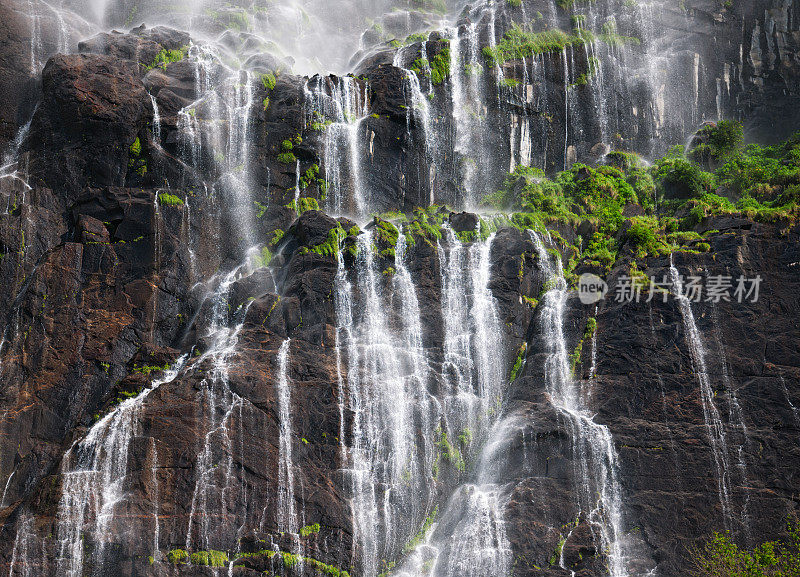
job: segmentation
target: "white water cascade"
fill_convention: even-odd
[[[404,90],[406,103],[406,118],[407,134],[413,146],[412,131],[412,122],[420,127],[422,132],[422,152],[429,170],[425,178],[420,180],[428,181],[427,203],[432,205],[434,201],[434,193],[433,182],[435,178],[435,165],[433,154],[437,146],[436,133],[432,126],[431,113],[431,108],[428,96],[422,90],[419,78],[415,71],[404,67],[405,50],[401,48],[395,53],[393,66],[403,71],[405,77]],[[427,63],[426,41],[421,44],[420,62],[426,63],[428,73],[430,76],[430,67]],[[433,95],[432,86],[429,95]]]
[[[241,275],[244,265],[230,272],[220,279],[217,289],[210,295],[211,311],[210,325],[207,333],[212,342],[210,349],[200,357],[197,362],[208,360],[211,366],[202,382],[197,398],[197,408],[206,430],[195,466],[195,485],[192,498],[185,545],[186,550],[211,550],[221,542],[225,542],[228,535],[236,531],[235,520],[222,520],[223,513],[227,508],[231,485],[236,479],[232,473],[235,442],[238,433],[234,426],[234,420],[240,421],[245,400],[230,389],[231,358],[236,351],[241,324],[229,325],[228,299],[231,286]]]
[[[579,388],[572,374],[564,331],[564,325],[568,294],[568,289],[559,257],[550,255],[538,233],[529,231],[539,257],[539,261],[553,286],[543,297],[542,330],[543,342],[549,349],[545,369],[546,388],[553,406],[567,419],[572,439],[577,480],[580,484],[577,488],[580,511],[598,532],[607,558],[611,577],[626,577],[628,573],[626,563],[622,508],[622,496],[617,476],[618,460],[611,433],[607,426],[595,423],[593,413],[580,394]]]
[[[359,235],[355,285],[349,282],[341,267],[336,283],[337,337],[342,368],[346,365],[348,395],[340,387],[341,413],[348,409],[354,414],[351,426],[353,441],[347,455],[351,466],[345,473],[350,485],[357,543],[362,549],[365,574],[375,574],[381,560],[403,543],[397,539],[413,534],[433,513],[432,488],[441,474],[458,477],[466,473],[475,455],[473,448],[485,444],[492,422],[496,419],[502,376],[502,332],[492,296],[488,288],[491,238],[465,247],[453,234],[439,248],[441,254],[449,255],[443,263],[443,313],[445,320],[445,372],[454,376],[444,378],[439,396],[433,396],[428,389],[431,376],[429,356],[424,347],[419,305],[411,275],[405,263],[406,241],[402,232],[395,247],[395,270],[390,284],[378,267],[370,231]],[[473,521],[461,521],[471,528],[491,510],[491,525],[496,529],[502,517],[501,497],[496,487],[483,488],[483,478],[476,473],[482,484],[462,489],[470,498]],[[499,541],[499,551],[507,548]]]
[[[456,134],[454,151],[463,179],[461,205],[468,209],[473,209],[479,205],[481,198],[477,195],[480,183],[479,165],[482,153],[486,152],[484,142],[485,138],[486,108],[482,77],[484,71],[478,39],[479,31],[476,23],[471,23],[463,28],[454,28],[448,31],[450,42],[451,91],[453,118]],[[491,12],[490,20],[494,20],[494,7],[489,5],[484,9]],[[490,43],[494,42],[494,34],[490,31]],[[498,67],[498,79],[503,76]]]
[[[356,278],[358,292],[363,300],[357,303],[347,294],[338,295],[341,346],[345,349],[348,394],[347,407],[353,412],[352,433],[353,439],[349,457],[351,468],[345,472],[352,493],[355,539],[362,549],[365,574],[377,573],[379,559],[390,552],[400,531],[392,531],[391,527],[422,522],[409,508],[416,500],[424,509],[431,473],[426,465],[433,458],[424,451],[433,441],[425,442],[422,447],[416,446],[415,419],[430,422],[436,410],[435,402],[429,397],[418,349],[407,350],[390,326],[387,316],[381,270],[377,269],[371,232],[359,235]],[[401,308],[412,306],[416,300],[410,299],[398,303]],[[346,284],[336,287],[337,293],[352,287]],[[347,303],[352,307],[349,311],[342,310]],[[352,318],[350,326],[341,324]],[[433,435],[429,429],[422,434]]]
[[[328,211],[335,215],[353,211],[357,214],[362,214],[366,211],[368,199],[363,189],[361,170],[362,147],[361,132],[362,121],[368,114],[367,85],[353,76],[337,77],[315,76],[305,84],[305,126],[307,130],[324,133],[324,148],[323,152],[325,179],[328,184]],[[353,203],[348,202],[348,190]]]
[[[299,524],[295,506],[294,479],[292,455],[291,393],[288,373],[290,360],[290,339],[285,339],[278,353],[278,374],[275,385],[278,405],[279,427],[279,471],[278,480],[279,486],[278,509],[278,529],[282,532],[295,536],[299,534]]]
[[[61,496],[58,507],[57,537],[59,545],[57,564],[59,574],[71,577],[83,576],[85,527],[89,525],[91,535],[99,548],[94,554],[102,561],[103,549],[111,524],[115,519],[115,509],[123,505],[126,498],[125,484],[128,469],[129,449],[130,441],[139,433],[139,418],[145,401],[150,394],[159,387],[174,380],[185,362],[186,357],[181,357],[174,366],[136,397],[128,399],[94,425],[83,439],[74,444],[62,461],[61,474],[62,479]]]
[[[159,109],[156,98],[151,94],[150,97],[153,110],[152,132],[154,141],[158,144],[160,144],[161,136],[161,119]]]

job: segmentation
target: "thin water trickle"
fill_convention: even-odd
[[[294,487],[294,474],[292,457],[291,388],[289,377],[290,353],[290,339],[286,339],[281,346],[277,356],[278,372],[275,384],[278,407],[279,429],[279,470],[278,479],[279,489],[277,519],[279,531],[289,534],[295,539],[299,532],[299,525],[296,510]]]
[[[161,121],[159,109],[155,96],[154,97],[151,93],[150,97],[153,110],[152,132],[154,141],[160,145],[161,137]]]
[[[719,496],[725,525],[729,530],[732,517],[731,495],[729,474],[730,468],[726,431],[718,410],[714,401],[714,393],[706,367],[706,349],[696,324],[690,301],[684,293],[682,278],[678,270],[671,260],[670,265],[670,278],[680,309],[684,326],[686,343],[689,349],[694,370],[699,384],[705,423],[711,446],[716,474]]]

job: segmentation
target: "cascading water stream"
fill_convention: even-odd
[[[740,442],[736,442],[735,437],[730,444],[735,451],[737,461],[736,465],[739,475],[739,483],[741,487],[750,487],[747,468],[746,451],[749,441],[749,432],[744,417],[744,413],[731,380],[727,357],[721,331],[718,307],[714,304],[712,310],[712,316],[714,323],[714,338],[719,357],[723,384],[728,395],[729,400],[728,423],[738,430],[740,437]],[[750,525],[749,518],[750,490],[746,490],[744,502],[742,506],[741,515],[742,524],[746,535],[749,540],[749,529]]]
[[[151,94],[150,97],[153,110],[152,132],[154,141],[159,144],[161,139],[161,119],[159,109],[156,98]]]
[[[575,464],[580,484],[579,507],[588,520],[598,531],[608,562],[611,577],[627,577],[623,526],[621,489],[617,478],[618,460],[611,433],[607,426],[594,422],[593,414],[582,399],[570,367],[564,328],[568,291],[559,256],[551,257],[539,235],[532,231],[528,231],[536,248],[540,264],[553,286],[542,298],[542,332],[544,344],[549,347],[545,368],[545,376],[548,395],[555,408],[568,420],[575,453]]]
[[[450,41],[451,92],[453,116],[456,135],[454,149],[462,176],[463,198],[458,199],[461,205],[468,209],[476,207],[481,199],[477,197],[477,188],[480,183],[478,163],[483,151],[485,113],[484,108],[484,94],[482,88],[481,77],[483,73],[483,66],[479,58],[478,29],[476,22],[464,26],[465,34],[462,38],[461,29],[457,27],[447,31]],[[492,20],[494,7],[488,6],[486,10],[492,10]],[[503,75],[498,67],[498,79]],[[493,32],[489,37],[493,39]]]
[[[452,231],[448,228],[447,251],[439,244],[443,278],[442,310],[445,321],[445,365],[442,372],[458,375],[446,386],[444,406],[448,432],[457,430],[457,425],[470,424],[475,432],[472,444],[482,446],[470,475],[473,480],[457,488],[438,520],[430,526],[424,540],[410,554],[397,573],[398,577],[407,577],[429,575],[439,577],[485,577],[508,574],[512,555],[505,529],[504,511],[508,498],[496,481],[498,460],[502,459],[504,447],[521,428],[516,417],[508,416],[491,426],[498,409],[502,372],[500,365],[503,338],[494,300],[488,287],[490,272],[489,255],[493,237],[465,247]],[[474,454],[466,449],[461,458],[467,460]]]
[[[367,86],[355,77],[349,76],[339,78],[316,76],[307,82],[305,88],[305,128],[325,132],[323,153],[325,177],[328,184],[329,208],[334,215],[355,211],[358,215],[365,214],[367,201],[363,190],[361,170],[362,146],[360,137],[362,121],[368,114]],[[346,197],[349,190],[351,198]]]
[[[784,379],[783,375],[779,375],[780,380],[783,393],[790,408],[792,412],[795,426],[800,430],[800,410],[792,403],[789,392]]]
[[[231,483],[234,478],[232,474],[235,433],[231,424],[238,412],[239,418],[245,400],[230,389],[230,358],[235,352],[242,323],[229,327],[228,300],[230,289],[246,265],[241,265],[221,279],[217,288],[211,296],[212,310],[208,334],[213,343],[209,351],[203,354],[197,362],[210,361],[211,366],[202,382],[198,398],[198,409],[206,425],[206,432],[195,467],[195,486],[192,498],[185,545],[187,550],[212,549],[220,542],[226,542],[230,533],[235,531],[230,521],[214,520],[216,507],[225,512]]]
[[[685,294],[682,278],[678,270],[671,260],[670,265],[670,278],[683,320],[686,343],[689,349],[693,366],[699,385],[705,423],[709,438],[717,477],[718,492],[725,524],[729,529],[732,516],[731,492],[729,475],[730,469],[728,448],[725,428],[714,400],[714,393],[706,367],[706,349],[695,321],[690,301]]]
[[[383,290],[380,282],[381,274],[377,269],[372,234],[368,231],[358,237],[357,276],[357,289],[363,300],[358,306],[360,316],[354,308],[348,312],[353,324],[339,334],[346,339],[342,344],[347,352],[347,384],[349,391],[348,406],[353,415],[350,455],[351,469],[345,472],[350,480],[354,521],[354,539],[361,546],[365,574],[377,574],[379,557],[389,552],[396,535],[391,532],[395,523],[401,524],[396,514],[406,491],[404,481],[413,468],[419,470],[414,460],[420,458],[414,449],[413,413],[418,400],[409,386],[421,379],[404,379],[401,362],[408,354],[399,345],[389,325],[385,312]],[[357,306],[347,294],[338,296],[340,307],[347,302]],[[336,287],[337,291],[350,288],[346,285]],[[381,496],[378,487],[385,487]]]
[[[84,526],[91,525],[91,536],[100,548],[94,554],[101,560],[111,524],[115,518],[115,509],[126,500],[125,485],[128,468],[129,446],[139,427],[139,417],[146,398],[159,387],[175,379],[187,359],[183,356],[163,377],[155,381],[145,391],[133,398],[126,400],[118,407],[95,424],[84,438],[74,444],[63,459],[61,470],[62,483],[61,496],[58,507],[58,521],[56,533],[59,544],[59,552],[57,563],[59,574],[71,577],[83,576],[84,552]]]
[[[394,57],[393,66],[403,71],[405,79],[404,89],[407,93],[405,99],[410,104],[406,106],[406,123],[408,136],[413,143],[411,126],[413,122],[422,128],[422,152],[429,166],[429,172],[425,179],[428,183],[427,203],[432,205],[434,201],[434,192],[432,184],[435,174],[435,164],[432,156],[436,149],[435,132],[432,127],[430,106],[428,98],[422,91],[419,78],[415,71],[405,68],[403,65],[405,50],[399,48]],[[426,47],[428,43],[422,42],[420,60],[427,63]]]
[[[291,394],[288,372],[290,360],[290,339],[285,339],[278,353],[278,376],[275,383],[278,406],[279,428],[279,472],[278,479],[279,489],[277,519],[279,532],[288,533],[295,540],[299,533],[299,524],[295,506],[294,479],[292,455]]]

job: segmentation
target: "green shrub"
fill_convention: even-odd
[[[642,257],[648,255],[657,256],[660,252],[661,244],[659,240],[659,236],[656,231],[658,226],[656,220],[651,218],[636,217],[625,234],[626,240],[637,255]]]
[[[674,157],[668,156],[658,162],[655,169],[655,178],[667,197],[682,198],[698,197],[707,192],[712,192],[716,187],[716,180],[713,174],[704,171],[696,164],[682,157]]]
[[[263,86],[267,91],[271,91],[275,88],[277,81],[276,76],[271,73],[267,74],[263,74],[261,77],[261,81]]]
[[[696,577],[797,577],[800,573],[800,530],[796,521],[789,520],[788,525],[788,537],[785,542],[766,542],[750,550],[740,548],[732,539],[728,533],[716,533],[703,545],[695,548],[691,551],[692,575]]]
[[[287,165],[291,165],[296,164],[297,160],[296,156],[291,152],[285,152],[278,154],[277,159],[279,163]]]
[[[163,49],[157,54],[151,64],[143,66],[146,70],[150,70],[156,67],[160,67],[166,70],[167,64],[183,60],[188,53],[188,47],[185,46],[179,49],[173,49],[169,50]]]

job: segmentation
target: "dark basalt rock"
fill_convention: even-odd
[[[149,29],[142,25],[126,34],[115,30],[110,33],[101,33],[91,38],[78,43],[78,52],[85,53],[106,55],[118,59],[135,61],[147,66],[151,65],[158,54],[163,50],[177,50],[188,47],[191,38],[188,33],[161,26]]]
[[[104,55],[79,54],[70,56],[57,55],[49,61],[42,74],[44,97],[33,119],[30,135],[24,147],[30,153],[30,171],[33,179],[59,190],[68,199],[75,199],[86,186],[124,186],[130,153],[129,148],[134,142],[140,130],[151,115],[146,91],[138,76],[138,64]]]

